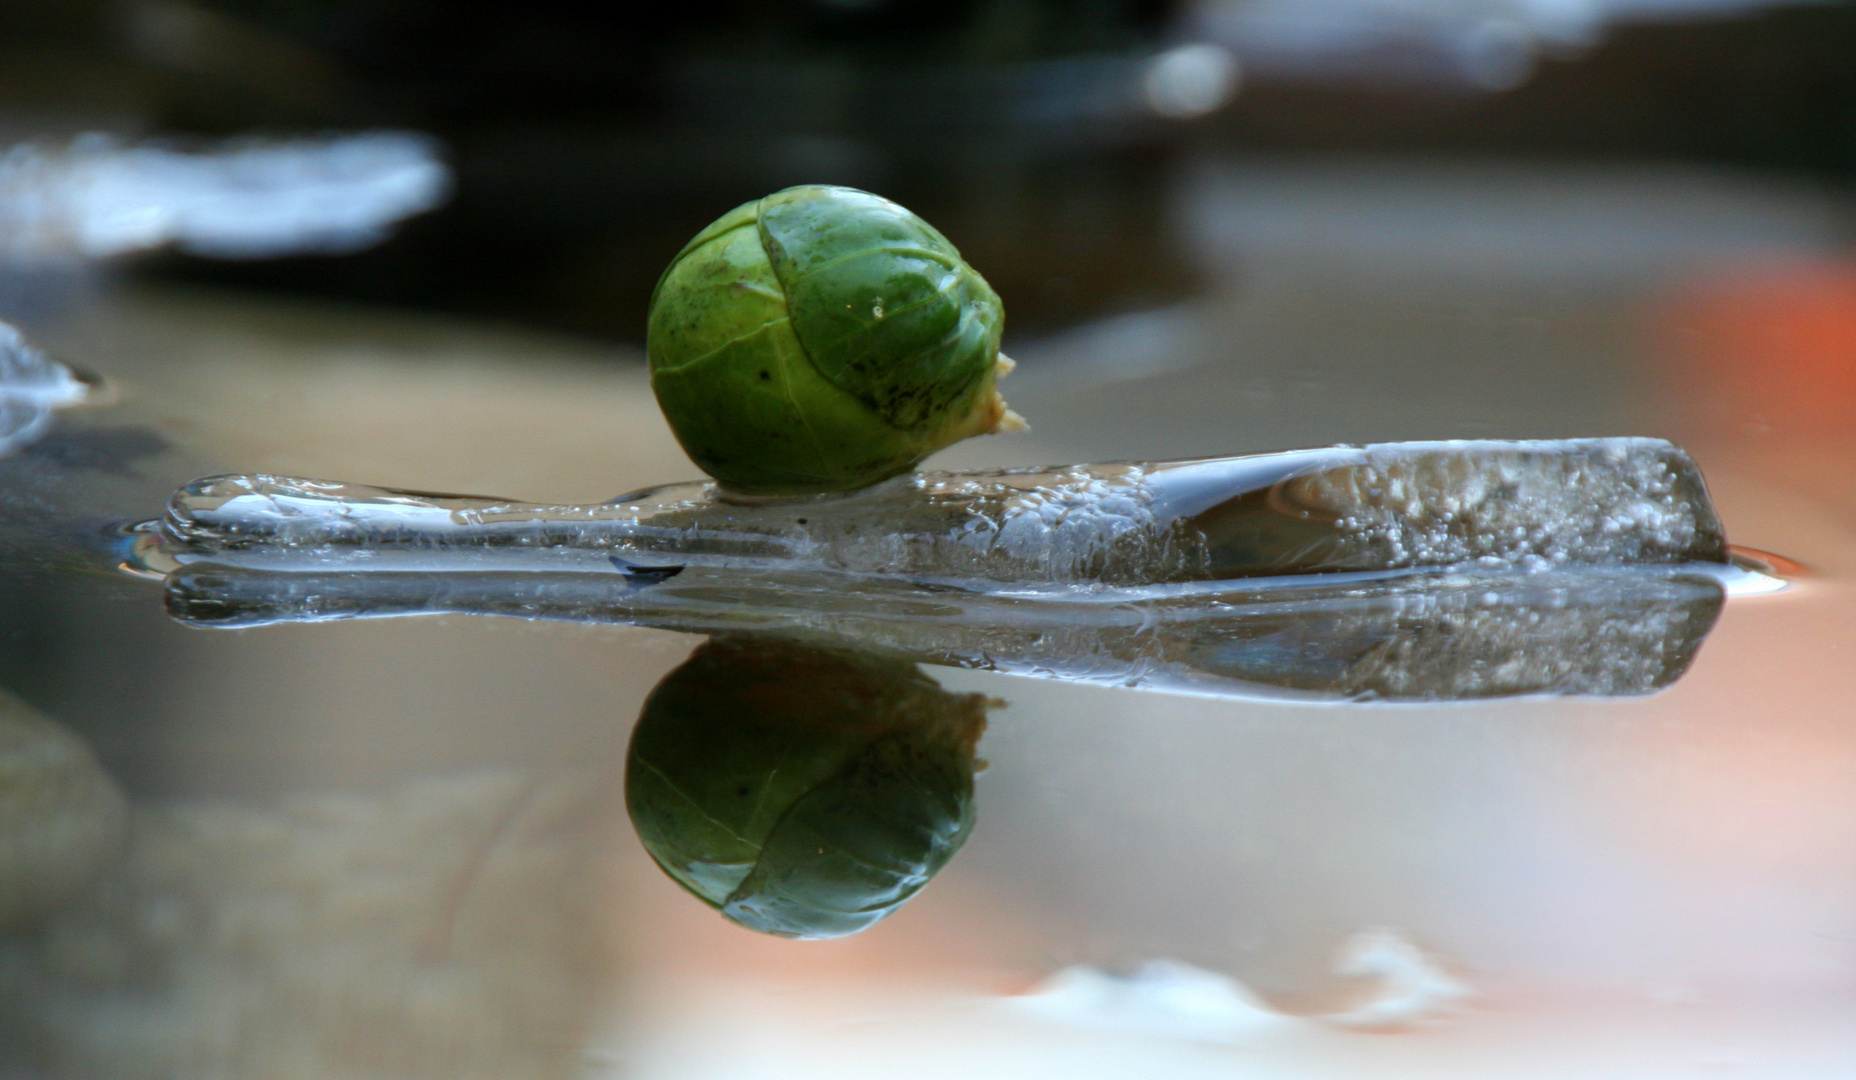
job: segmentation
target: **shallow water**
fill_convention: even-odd
[[[1208,455],[1389,439],[1659,435],[1688,446],[1703,469],[1730,540],[1797,561],[1791,589],[1728,598],[1682,676],[1653,694],[1363,705],[1190,696],[925,665],[946,692],[1000,699],[979,742],[972,836],[920,892],[868,931],[830,941],[785,941],[734,926],[663,874],[633,832],[622,792],[630,734],[649,693],[691,656],[699,637],[637,626],[445,616],[198,631],[167,615],[160,586],[118,572],[122,523],[152,516],[179,483],[218,472],[262,472],[583,504],[689,474],[630,354],[539,335],[219,294],[112,289],[27,329],[62,357],[110,378],[116,404],[61,412],[45,435],[0,461],[0,684],[88,745],[99,765],[53,755],[92,792],[100,774],[127,797],[127,831],[112,825],[109,797],[67,798],[55,816],[0,813],[15,837],[52,818],[77,831],[0,855],[91,866],[89,882],[0,913],[0,1075],[93,1077],[263,1073],[285,1076],[934,1076],[1843,1077],[1856,1065],[1856,592],[1856,409],[1825,409],[1854,355],[1770,335],[1794,304],[1852,305],[1828,209],[1793,192],[1667,173],[1538,176],[1570,206],[1608,208],[1639,227],[1587,247],[1487,229],[1473,251],[1430,242],[1429,210],[1398,198],[1417,167],[1354,163],[1213,164],[1179,182],[1176,214],[1197,224],[1209,289],[1194,301],[1009,347],[1024,365],[1003,387],[1034,433],[962,444],[935,461],[948,469]],[[1552,208],[1439,166],[1480,220],[1537,221]],[[1250,215],[1273,195],[1328,230],[1279,238]],[[1322,213],[1320,199],[1381,207],[1379,217]]]

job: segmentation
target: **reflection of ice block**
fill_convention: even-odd
[[[492,569],[520,553],[523,569],[571,569],[596,554],[640,564],[698,566],[751,572],[814,571],[882,576],[958,586],[1129,586],[1315,573],[1456,567],[1532,569],[1725,561],[1726,543],[1699,472],[1684,451],[1659,439],[1596,439],[1552,442],[1446,442],[1377,445],[1171,463],[1088,465],[1046,470],[913,474],[847,496],[757,503],[729,502],[707,483],[668,484],[593,506],[546,506],[261,476],[221,476],[197,481],[175,493],[163,524],[163,541],[173,558],[276,568],[397,570]]]
[[[169,574],[166,601],[173,617],[197,626],[239,627],[278,622],[460,613],[645,625],[696,633],[759,630],[912,660],[1087,682],[1226,695],[1336,699],[1447,700],[1527,694],[1629,695],[1658,690],[1682,675],[1721,609],[1724,577],[1701,567],[1566,568],[1531,574],[1486,569],[1378,577],[1310,578],[1066,592],[929,590],[903,582],[803,571],[753,576],[696,566],[673,576],[559,571],[428,572],[268,571],[199,564]]]
[[[1518,576],[1475,575],[1380,582],[1372,589],[1336,590],[1241,619],[1197,621],[1168,653],[1179,665],[1218,677],[1352,699],[1451,700],[1545,693],[1614,696],[1645,693],[1673,683],[1687,668],[1718,615],[1724,594],[1716,580],[1625,571],[1577,571]]]

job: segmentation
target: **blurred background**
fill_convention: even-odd
[[[917,1076],[1826,1077],[1856,1072],[1856,432],[1856,4],[1705,0],[704,0],[631,7],[536,0],[9,0],[0,6],[0,317],[102,384],[0,363],[0,690],[0,760],[63,763],[37,810],[0,799],[0,1077]],[[654,629],[446,617],[201,633],[166,618],[157,585],[119,573],[124,524],[156,515],[174,486],[213,472],[262,472],[581,503],[692,474],[649,394],[641,338],[658,272],[695,230],[738,203],[798,182],[851,183],[898,199],[944,231],[1002,294],[1016,373],[1001,387],[1033,432],[957,444],[933,462],[950,468],[1212,455],[1371,440],[1660,435],[1687,445],[1705,470],[1731,540],[1799,560],[1809,572],[1787,593],[1732,599],[1684,680],[1651,697],[1329,707],[1168,695],[927,668],[946,687],[1010,701],[988,721],[973,840],[907,908],[855,939],[791,944],[729,926],[656,870],[615,806],[626,741],[645,695],[699,643]],[[1398,1039],[1333,1022],[1385,983],[1414,1006]],[[50,900],[6,893],[31,857],[76,883]],[[1431,1006],[1469,999],[1466,1013],[1432,1026]],[[8,758],[14,728],[40,749]]]
[[[1485,160],[1700,166],[1842,192],[1856,175],[1856,12],[1848,4],[1723,0],[791,0],[751,3],[710,0],[621,8],[543,0],[535,3],[307,0],[14,0],[0,15],[0,141],[52,144],[83,132],[196,147],[204,140],[375,129],[424,133],[455,178],[448,202],[362,255],[227,261],[173,253],[134,264],[136,275],[419,307],[637,341],[657,269],[718,210],[794,182],[838,182],[885,192],[939,224],[1010,300],[1013,329],[1040,333],[1108,313],[1149,308],[1190,291],[1204,274],[1168,205],[1182,162],[1229,155],[1414,157],[1450,163]],[[1274,176],[1270,188],[1314,212],[1299,178]]]

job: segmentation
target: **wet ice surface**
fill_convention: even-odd
[[[753,504],[728,501],[709,483],[654,487],[594,506],[546,506],[467,496],[442,496],[269,476],[210,476],[177,491],[160,526],[173,558],[285,569],[489,569],[494,555],[517,551],[531,570],[549,567],[532,556],[604,553],[628,561],[751,570],[816,570],[980,586],[1139,586],[1284,575],[1464,567],[1535,570],[1564,565],[1628,565],[1726,561],[1726,541],[1698,470],[1681,449],[1654,439],[1389,444],[1171,463],[1087,465],[1045,470],[913,474],[846,497]]]

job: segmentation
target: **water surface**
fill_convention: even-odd
[[[965,443],[935,461],[948,468],[1213,455],[1384,439],[1657,435],[1695,453],[1732,542],[1781,553],[1806,569],[1788,591],[1729,598],[1683,676],[1651,695],[1352,705],[1186,696],[925,666],[946,692],[999,699],[979,745],[972,836],[919,894],[865,932],[829,941],[784,941],[733,925],[663,873],[634,834],[622,798],[627,746],[646,697],[702,644],[697,636],[633,627],[448,616],[202,632],[168,618],[158,586],[115,570],[116,525],[155,513],[175,485],[212,472],[265,472],[586,504],[691,473],[654,409],[637,356],[622,350],[484,326],[200,292],[110,290],[28,330],[120,389],[117,405],[69,412],[0,467],[0,684],[86,745],[129,809],[118,841],[94,799],[61,812],[97,827],[96,878],[11,919],[0,943],[0,1073],[55,1078],[264,1073],[309,1076],[1032,1076],[1848,1076],[1856,1064],[1856,578],[1855,411],[1822,408],[1848,369],[1766,332],[1799,303],[1841,311],[1835,236],[1794,193],[1653,174],[1535,177],[1574,206],[1621,207],[1635,234],[1542,248],[1519,226],[1469,251],[1438,242],[1425,214],[1369,163],[1236,163],[1182,179],[1174,209],[1195,228],[1210,285],[1194,300],[1007,347],[1025,363],[1006,390],[1034,433]],[[1260,227],[1253,208],[1272,191],[1333,227],[1285,238]],[[1467,177],[1454,189],[1482,219],[1514,220],[1516,189]],[[1320,199],[1380,212],[1323,217]]]

